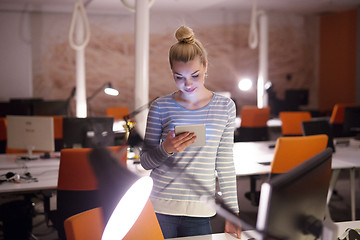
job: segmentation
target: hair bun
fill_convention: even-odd
[[[193,30],[191,28],[184,26],[182,26],[176,31],[175,36],[179,43],[191,44],[195,43],[195,40]]]

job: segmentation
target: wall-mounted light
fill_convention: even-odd
[[[242,91],[247,91],[251,89],[252,87],[252,80],[248,78],[244,78],[240,80],[238,84],[239,89]]]

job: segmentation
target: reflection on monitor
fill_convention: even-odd
[[[103,146],[114,146],[115,142],[114,134],[113,129],[113,124],[114,120],[113,117],[96,117],[80,118],[65,117],[63,120],[63,134],[64,148],[89,148]]]
[[[355,106],[353,107],[346,107],[344,111],[344,115],[343,130],[344,133],[349,135],[350,136],[356,136],[356,140],[360,140],[360,106]]]
[[[265,233],[262,239],[290,239],[294,240],[313,239],[321,234],[322,225],[325,215],[327,204],[327,196],[331,174],[332,149],[328,148],[295,168],[283,174],[278,175],[262,185],[256,227],[259,231]],[[275,236],[272,238],[267,236]]]
[[[11,149],[26,150],[28,151],[28,155],[23,159],[36,159],[37,157],[33,156],[32,153],[34,150],[39,151],[51,152],[54,151],[54,136],[53,117],[24,116],[6,116],[7,126],[7,147]]]

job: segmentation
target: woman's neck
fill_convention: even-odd
[[[213,96],[213,93],[207,89],[204,89],[204,90],[197,94],[193,96],[186,96],[180,91],[175,92],[173,96],[175,101],[180,105],[185,108],[191,110],[195,110],[200,109],[206,106],[211,100]]]

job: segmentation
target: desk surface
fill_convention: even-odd
[[[169,239],[171,240],[233,240],[238,239],[233,234],[223,233],[219,233],[217,234],[205,235],[190,237],[174,238]],[[352,228],[352,229],[356,228],[360,228],[360,221],[350,221],[348,222],[336,222],[335,224],[337,227],[337,236],[341,236],[344,231],[348,228]],[[248,240],[254,238],[258,236],[254,230],[250,230],[248,231],[243,231],[241,235],[241,239],[244,240]]]
[[[234,239],[239,240],[233,234],[223,233],[219,233],[217,234],[211,234],[207,235],[193,236],[189,237],[171,238],[167,240],[236,240]]]
[[[10,172],[24,176],[27,172],[31,174],[31,176],[37,180],[31,179],[21,179],[18,183],[12,182],[4,182],[0,184],[0,193],[10,193],[23,192],[43,190],[56,189],[57,187],[57,182],[60,159],[58,158],[42,159],[26,161],[22,160],[17,160],[18,154],[0,154],[0,175]]]
[[[266,174],[270,172],[270,163],[272,162],[274,154],[274,148],[269,148],[270,145],[274,145],[276,143],[273,141],[260,141],[258,142],[236,142],[234,145],[234,159],[235,169],[237,176],[244,176],[262,174]],[[346,146],[336,145],[336,151],[333,155],[332,166],[333,169],[360,168],[360,148],[352,146]]]

